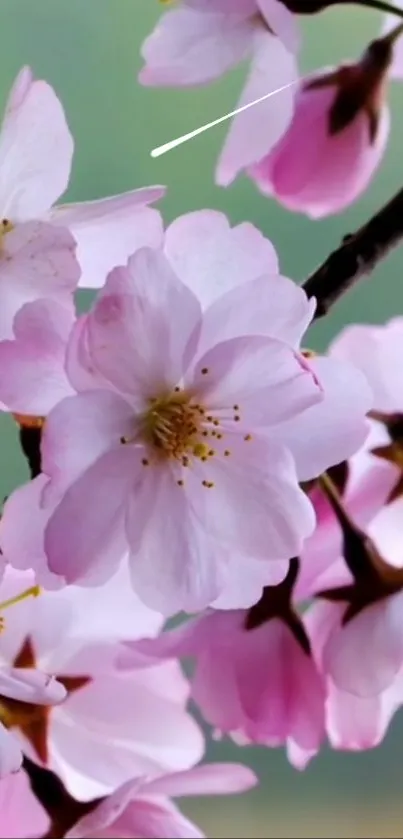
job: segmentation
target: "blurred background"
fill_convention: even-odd
[[[223,125],[156,160],[150,158],[150,149],[234,109],[245,68],[240,69],[210,87],[183,91],[155,90],[138,87],[136,76],[141,65],[140,46],[163,10],[157,0],[0,0],[0,105],[1,109],[12,81],[22,64],[31,64],[35,74],[51,82],[62,100],[76,144],[73,173],[67,200],[87,200],[150,184],[167,184],[169,193],[160,206],[167,223],[182,213],[201,208],[215,208],[226,212],[233,224],[246,220],[254,223],[273,241],[280,256],[283,273],[301,282],[346,235],[367,219],[402,183],[403,92],[397,82],[390,85],[393,128],[387,155],[367,194],[344,215],[315,223],[285,211],[260,195],[244,177],[226,191],[213,185],[213,169],[227,126]],[[301,775],[288,765],[282,750],[251,749],[239,750],[229,744],[213,744],[211,759],[241,759],[253,766],[261,777],[260,788],[247,796],[187,803],[185,808],[211,837],[403,837],[403,719],[395,719],[386,741],[376,750],[358,755],[325,751]],[[403,311],[403,249],[399,249],[338,305],[332,315],[312,330],[309,346],[322,349],[343,324],[356,321],[379,322]],[[352,5],[320,14],[303,22],[305,37],[301,65],[305,71],[357,56],[379,30],[381,15]],[[26,476],[26,468],[16,442],[16,430],[11,420],[1,418],[0,492],[4,495]]]

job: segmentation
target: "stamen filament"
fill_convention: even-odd
[[[37,597],[41,594],[41,589],[39,585],[35,585],[25,590],[19,594],[0,603],[0,612],[10,607],[19,603],[30,597]]]

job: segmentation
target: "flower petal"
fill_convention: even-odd
[[[180,611],[197,611],[209,605],[218,595],[221,589],[223,572],[228,558],[227,553],[210,539],[208,529],[202,527],[192,507],[192,474],[186,475],[185,486],[178,486],[175,476],[168,468],[158,470],[157,464],[143,470],[143,479],[136,496],[131,497],[127,520],[127,530],[131,551],[131,568],[133,585],[137,593],[147,605],[168,616]]]
[[[0,341],[0,398],[10,411],[31,415],[46,416],[54,405],[66,396],[71,394],[72,390],[65,372],[65,353],[68,336],[74,321],[71,309],[53,300],[39,300],[21,307],[14,320],[14,340]]]
[[[21,767],[23,756],[16,737],[4,727],[0,721],[0,780],[11,773],[17,772]]]
[[[217,763],[200,765],[188,770],[160,777],[147,783],[146,789],[148,794],[154,794],[176,797],[208,795],[234,794],[254,787],[258,782],[256,775],[250,768],[238,763]]]
[[[218,344],[198,359],[191,384],[195,389],[199,399],[211,413],[228,420],[233,428],[233,416],[239,414],[243,428],[251,430],[255,427],[271,426],[297,416],[323,399],[322,391],[313,373],[303,358],[287,345],[270,337],[252,335],[228,340]],[[233,409],[233,405],[238,405],[240,409]]]
[[[80,274],[80,269],[75,256],[75,243],[71,234],[67,229],[40,222],[27,222],[16,227],[6,235],[3,247],[4,253],[0,255],[0,280],[2,305],[0,311],[0,339],[13,338],[13,318],[24,304],[41,298],[50,298],[63,304],[73,306],[72,295],[77,285]]]
[[[295,85],[284,89],[254,106],[235,116],[225,142],[216,170],[216,182],[222,186],[228,186],[243,169],[261,160],[275,145],[286,130],[292,118],[294,106]],[[255,36],[255,46],[251,70],[237,107],[242,107],[295,81],[298,77],[296,60],[279,39],[267,31],[258,31]]]
[[[400,593],[367,607],[343,627],[334,631],[330,636],[323,653],[324,667],[338,688],[358,696],[372,697],[377,695],[390,685],[403,664],[403,642],[402,597]],[[362,649],[371,650],[371,655],[362,656]]]
[[[165,387],[172,388],[182,378],[186,351],[191,337],[199,323],[201,312],[197,298],[175,275],[165,257],[159,251],[143,248],[130,258],[127,268],[116,268],[109,276],[106,284],[88,319],[88,347],[96,370],[122,392],[129,394],[143,409],[147,398]]]
[[[53,677],[47,675],[36,669],[22,668],[6,668],[2,667],[0,670],[0,693],[4,696],[24,702],[43,705],[53,705],[61,702],[66,698],[67,692],[64,686]]]
[[[235,434],[231,442],[231,456],[224,458],[217,456],[208,461],[204,470],[192,468],[196,478],[205,477],[215,485],[207,491],[199,480],[192,499],[195,515],[201,520],[208,533],[230,549],[244,553],[257,559],[276,560],[288,559],[300,553],[304,539],[313,531],[315,520],[313,508],[305,493],[299,488],[292,457],[286,449],[256,434],[250,442],[236,441]]]
[[[199,344],[199,352],[205,351],[219,342],[244,335],[263,335],[277,339],[297,348],[312,319],[316,303],[308,300],[303,290],[290,280],[277,274],[265,274],[223,293],[205,312]]]
[[[225,214],[212,210],[203,210],[185,214],[177,219],[166,229],[164,251],[177,276],[194,292],[204,308],[232,289],[263,275],[278,273],[278,259],[272,243],[263,236],[261,232],[250,223],[243,223],[231,228]]]
[[[158,212],[146,206],[164,196],[164,187],[150,187],[99,200],[59,206],[54,209],[51,218],[52,222],[69,228],[77,243],[77,256],[81,269],[80,286],[88,288],[98,288],[102,286],[108,273],[116,266],[126,264],[128,257],[141,247],[158,247],[162,244],[163,234],[162,218]]]
[[[209,82],[218,77],[246,57],[251,46],[254,24],[245,14],[231,14],[219,11],[199,13],[197,9],[183,7],[168,12],[161,17],[155,29],[142,45],[142,56],[146,63],[139,75],[139,80],[143,85],[160,86],[188,86]]]
[[[62,106],[53,89],[44,81],[34,81],[24,68],[16,79],[10,95],[0,139],[0,204],[2,217],[18,222],[42,216],[66,189],[69,179],[73,149],[73,141],[66,120]]]
[[[67,491],[51,516],[45,532],[45,550],[51,572],[64,576],[67,582],[79,582],[86,585],[100,585],[112,577],[127,550],[124,529],[124,509],[135,475],[137,452],[129,447],[121,446],[102,455],[72,485]]]
[[[130,436],[133,431],[133,409],[118,395],[108,390],[94,390],[67,397],[52,410],[45,424],[42,440],[42,469],[51,479],[51,487],[46,491],[47,495],[57,495],[63,492],[89,467],[94,464],[99,457],[112,449],[118,448],[122,437]]]
[[[349,458],[360,448],[368,434],[369,426],[365,416],[373,404],[372,392],[365,378],[360,371],[351,365],[332,358],[314,358],[309,360],[308,364],[323,389],[323,399],[294,418],[287,419],[273,429],[273,438],[287,446],[293,454],[296,463],[298,476],[301,481],[315,478],[328,468]]]

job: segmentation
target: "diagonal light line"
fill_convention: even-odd
[[[204,132],[257,104],[299,83],[299,79],[295,79],[287,84],[275,90],[270,92],[259,98],[230,112],[223,116],[173,140],[153,149],[150,153],[151,157],[156,158],[160,156]]]

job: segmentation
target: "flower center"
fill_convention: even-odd
[[[194,402],[191,395],[177,388],[174,392],[152,400],[149,410],[144,414],[141,423],[142,436],[148,445],[165,458],[171,458],[182,460],[189,454],[198,457],[208,457],[209,447],[208,443],[201,438],[209,436],[209,431],[203,428],[206,411],[200,404]],[[215,422],[211,416],[210,421]]]
[[[3,249],[3,240],[6,234],[10,232],[15,228],[12,222],[5,218],[0,220],[0,256]]]

